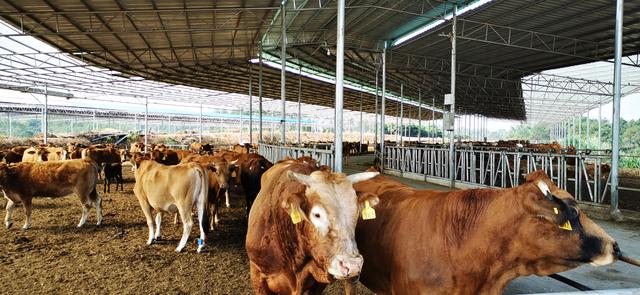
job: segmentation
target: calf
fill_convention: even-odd
[[[385,294],[500,294],[506,285],[516,277],[534,274],[543,276],[571,269],[585,263],[604,265],[614,262],[620,253],[617,243],[579,209],[575,200],[569,193],[556,187],[542,170],[528,175],[524,184],[511,189],[478,189],[447,192],[415,189],[381,176],[353,185],[357,193],[372,193],[378,195],[380,201],[376,208],[378,218],[370,222],[360,222],[356,229],[356,239],[360,250],[366,262],[359,280],[373,292]]]
[[[293,160],[287,160],[276,164],[262,176],[262,187],[249,213],[246,249],[250,263],[251,277],[255,293],[260,294],[304,294],[308,293],[320,294],[326,285],[335,279],[353,279],[358,277],[363,261],[355,242],[354,232],[359,213],[364,203],[375,205],[377,198],[371,195],[357,196],[353,188],[353,184],[372,177],[378,173],[369,172],[346,176],[340,173],[332,173],[326,169],[320,169],[314,165]]]
[[[36,196],[43,197],[61,197],[73,193],[77,195],[83,208],[82,216],[77,226],[81,228],[86,222],[91,204],[95,205],[97,217],[97,224],[100,225],[102,221],[101,198],[96,194],[97,168],[95,164],[82,160],[33,163],[27,162],[9,166],[5,164],[0,164],[0,186],[7,200],[5,223],[7,228],[11,228],[13,210],[16,203],[23,203],[25,210],[26,218],[23,229],[28,229],[31,225],[32,198]]]
[[[149,228],[149,236],[147,242],[148,246],[155,240],[160,239],[161,235],[160,231],[163,212],[179,213],[183,224],[183,235],[175,251],[180,253],[185,246],[193,225],[192,208],[196,205],[200,230],[200,239],[198,245],[198,252],[202,251],[208,232],[208,216],[206,210],[209,183],[206,171],[199,165],[195,163],[188,163],[171,166],[166,166],[150,160],[141,160],[136,166],[134,192],[140,204]],[[155,234],[151,209],[157,210]]]
[[[110,184],[115,181],[116,185],[116,191],[118,191],[118,185],[120,185],[121,190],[124,191],[123,186],[122,167],[122,163],[103,163],[104,179],[104,193],[110,192]]]

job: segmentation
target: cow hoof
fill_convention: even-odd
[[[176,248],[175,251],[177,253],[181,253],[182,249],[180,248]]]
[[[32,226],[30,224],[26,224],[21,228],[24,230],[26,230],[30,228]]]
[[[204,249],[204,245],[200,246],[199,245],[197,249],[197,253],[203,254],[201,253],[206,253],[206,250]]]
[[[12,227],[13,223],[11,223],[7,222],[6,224],[6,228],[9,229]]]
[[[226,208],[230,208],[230,204],[228,203],[224,204],[226,205]]]

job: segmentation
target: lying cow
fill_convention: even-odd
[[[12,214],[16,203],[24,203],[26,219],[23,229],[28,229],[31,225],[32,198],[36,196],[41,197],[62,197],[74,193],[79,197],[83,210],[82,216],[77,226],[81,227],[86,223],[91,205],[95,205],[97,217],[97,224],[101,225],[102,219],[101,198],[96,194],[97,171],[96,164],[79,159],[77,160],[31,163],[21,163],[11,166],[0,164],[0,185],[7,199],[5,224],[9,229],[12,225]]]
[[[183,225],[183,235],[175,251],[180,253],[186,244],[193,225],[192,208],[196,205],[200,230],[200,239],[198,245],[198,253],[203,249],[208,231],[208,216],[206,210],[208,191],[209,187],[207,172],[199,165],[195,163],[188,163],[171,166],[166,166],[150,160],[142,160],[142,158],[135,158],[141,162],[135,162],[135,181],[134,192],[140,204],[149,228],[149,236],[147,242],[148,246],[155,240],[159,240],[161,236],[160,230],[163,212],[175,213],[179,212]],[[157,210],[155,234],[151,209]]]
[[[365,260],[360,281],[373,292],[385,294],[500,294],[508,283],[518,277],[534,274],[543,276],[571,269],[585,263],[604,265],[613,263],[620,252],[617,243],[579,209],[575,200],[569,193],[556,187],[543,171],[537,171],[527,176],[527,182],[515,188],[503,189],[478,189],[447,192],[414,189],[381,176],[354,185],[356,192],[377,194],[381,202],[376,206],[377,218],[370,222],[360,222],[356,229],[357,244]]]
[[[287,160],[276,164],[262,176],[262,187],[249,214],[246,248],[250,264],[252,283],[257,294],[303,294],[307,292],[320,293],[326,285],[335,279],[352,279],[358,277],[363,261],[355,242],[354,233],[360,210],[366,200],[374,206],[378,198],[371,195],[356,196],[352,184],[371,178],[378,173],[368,172],[347,176],[340,173],[334,173],[311,164],[293,160]]]

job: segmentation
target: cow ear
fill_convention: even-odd
[[[379,199],[377,195],[371,193],[365,192],[357,192],[358,203],[361,209],[365,202],[368,202],[371,207],[375,207],[379,202]]]
[[[287,211],[290,217],[293,224],[296,224],[302,221],[307,219],[306,215],[302,209],[301,210],[302,199],[299,195],[291,192],[287,192],[281,204],[282,208]]]
[[[380,173],[378,172],[360,172],[362,173],[358,173],[347,176],[347,179],[353,184],[355,184],[361,181],[369,180],[370,179],[378,175]]]

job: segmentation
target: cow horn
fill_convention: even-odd
[[[363,181],[368,180],[378,175],[380,173],[378,172],[360,172],[362,173],[358,173],[347,176],[347,179],[353,184]]]
[[[545,196],[548,199],[552,201],[553,201],[553,197],[551,192],[547,184],[543,181],[539,181],[537,184],[537,186],[540,190]]]
[[[289,178],[290,179],[302,183],[300,184],[304,184],[306,186],[310,186],[312,182],[312,180],[311,176],[294,172],[292,171],[288,171],[287,175]]]

